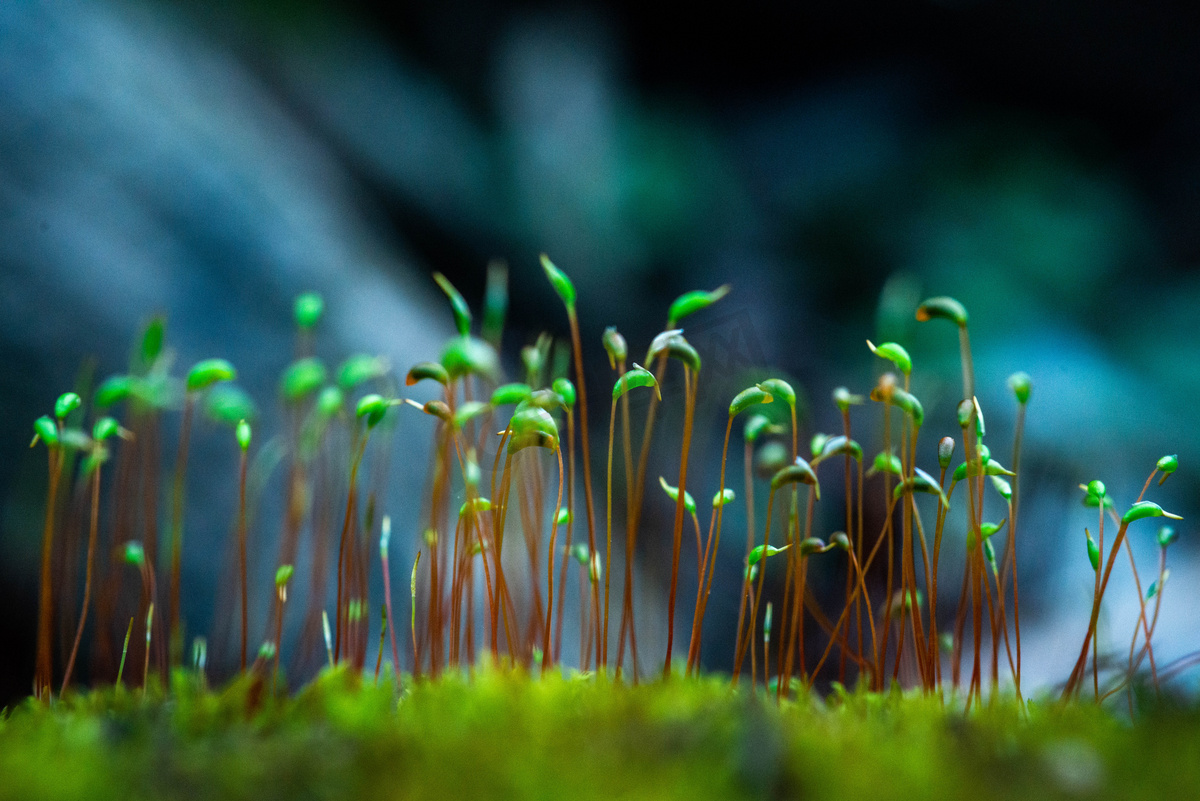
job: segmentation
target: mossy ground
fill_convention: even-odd
[[[724,678],[624,686],[599,684],[590,679],[536,679],[479,670],[471,681],[455,678],[411,684],[398,697],[391,681],[376,685],[343,671],[325,674],[286,702],[263,698],[253,712],[254,683],[246,678],[219,692],[203,690],[192,677],[178,674],[170,697],[111,689],[69,697],[48,710],[31,701],[0,720],[0,797],[18,799],[244,798],[248,799],[725,798],[1019,799],[1038,798],[1194,798],[1200,795],[1200,710],[1193,704],[1153,703],[1132,723],[1090,704],[1032,703],[1024,717],[1011,701],[967,715],[920,696],[848,694],[778,706],[744,691],[732,692]]]

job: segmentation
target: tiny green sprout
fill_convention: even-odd
[[[60,444],[60,440],[58,428],[55,422],[49,416],[43,415],[35,420],[33,424],[34,432],[34,436],[30,444],[30,448],[34,446],[40,441],[44,442],[48,448],[55,448]]]
[[[440,360],[450,379],[454,379],[467,375],[476,374],[492,380],[499,374],[499,360],[495,350],[488,342],[469,336],[453,338],[443,350]]]
[[[819,456],[821,460],[840,454],[847,454],[860,463],[863,458],[863,452],[861,447],[854,439],[848,439],[843,435],[838,435],[828,438],[823,442]]]
[[[874,457],[873,464],[868,473],[872,475],[883,472],[890,473],[898,476],[902,474],[902,466],[899,458],[893,453],[889,451],[884,451],[879,453]]]
[[[943,469],[947,469],[952,460],[955,447],[955,440],[947,435],[939,440],[937,452],[939,466]]]
[[[242,419],[254,419],[257,415],[257,409],[255,403],[244,390],[234,384],[222,384],[209,391],[204,401],[204,408],[209,417],[215,421],[227,425],[234,426]]]
[[[224,359],[214,358],[200,361],[193,366],[186,376],[186,388],[188,392],[199,392],[219,382],[233,381],[236,377],[236,370],[231,363]]]
[[[365,417],[369,429],[375,427],[384,417],[387,411],[395,403],[377,394],[368,394],[360,399],[356,408],[356,418],[361,419]]]
[[[1157,541],[1161,548],[1165,549],[1177,540],[1179,535],[1175,527],[1168,525],[1164,525],[1159,528],[1156,536]]]
[[[863,396],[850,393],[846,387],[838,387],[833,390],[832,396],[835,403],[841,412],[846,413],[851,405],[861,405],[864,401]]]
[[[133,391],[136,381],[135,377],[128,375],[113,375],[103,381],[96,390],[93,397],[94,404],[97,408],[106,409],[122,401],[126,400]]]
[[[666,479],[660,476],[659,481],[661,487],[671,500],[677,502],[678,498],[678,488],[667,484]],[[689,514],[695,514],[697,509],[695,501],[691,494],[685,491],[684,505],[686,510]]]
[[[113,436],[123,436],[122,430],[118,423],[114,418],[105,416],[97,420],[93,427],[92,439],[97,442],[102,442]]]
[[[319,323],[324,311],[324,300],[318,292],[306,292],[296,297],[294,304],[294,319],[298,328],[307,331],[312,329]]]
[[[159,315],[148,320],[142,335],[140,353],[142,364],[148,367],[154,364],[162,352],[165,336],[165,319]]]
[[[697,352],[683,336],[681,330],[676,329],[663,332],[656,336],[652,343],[645,359],[646,363],[653,363],[658,356],[665,352],[668,356],[678,359],[695,372],[699,372],[701,368],[701,360]]]
[[[280,565],[275,574],[275,585],[277,589],[283,589],[291,579],[294,573],[294,566],[290,564]]]
[[[733,502],[736,497],[735,493],[732,489],[726,488],[714,495],[712,502],[713,508],[719,508],[722,506]]]
[[[1088,557],[1094,571],[1098,571],[1100,567],[1101,556],[1098,545],[1088,530],[1085,528],[1086,544]]]
[[[966,430],[971,424],[975,417],[975,405],[971,399],[966,399],[959,402],[956,411],[957,420],[961,429]]]
[[[263,642],[260,647],[258,653],[258,658],[264,662],[268,662],[274,659],[277,651],[275,643],[269,640]]]
[[[892,362],[903,374],[910,375],[912,368],[911,357],[904,347],[894,342],[887,342],[877,346],[868,338],[867,345],[871,352],[877,356]]]
[[[1030,397],[1032,382],[1031,377],[1023,371],[1012,374],[1007,381],[1008,386],[1012,390],[1017,401],[1020,405],[1024,405],[1028,403]]]
[[[477,401],[471,401],[462,404],[456,409],[453,418],[454,428],[460,430],[466,426],[469,422],[490,410],[492,408],[490,404]]]
[[[127,541],[124,546],[123,557],[126,563],[132,566],[140,568],[145,564],[145,554],[143,544],[139,541]]]
[[[783,379],[775,378],[771,378],[758,383],[757,387],[764,392],[775,398],[780,398],[793,410],[796,406],[796,393],[792,385]]]
[[[630,390],[639,387],[654,387],[657,395],[661,401],[661,390],[652,373],[639,366],[635,363],[633,367],[622,375],[614,384],[612,395],[614,402]]]
[[[567,409],[573,408],[577,399],[577,393],[574,385],[568,378],[561,377],[554,380],[552,386],[552,390],[561,398]]]
[[[799,554],[803,557],[815,554],[823,553],[830,548],[822,539],[815,537],[810,537],[801,541],[798,548]]]
[[[797,456],[793,462],[777,472],[771,480],[771,489],[775,490],[787,483],[802,483],[812,486],[815,498],[820,500],[820,486],[815,474],[807,461]]]
[[[602,343],[608,357],[611,369],[617,369],[618,365],[627,359],[628,351],[627,343],[625,339],[614,326],[608,326],[602,334]]]
[[[846,551],[849,551],[851,547],[851,542],[845,532],[839,531],[830,536],[830,545]]]
[[[341,409],[344,404],[345,396],[342,390],[336,386],[326,386],[320,393],[317,399],[316,406],[317,410],[322,417],[328,419],[336,415]]]
[[[527,407],[516,412],[511,419],[509,426],[511,433],[508,445],[508,453],[512,454],[526,447],[533,446],[549,448],[552,452],[558,449],[558,434],[557,427],[552,417],[546,410],[535,407]]]
[[[680,320],[693,313],[708,307],[727,295],[731,288],[727,283],[711,291],[696,290],[687,292],[680,296],[671,304],[668,314],[668,327],[674,328]]]
[[[567,275],[551,262],[547,255],[543,253],[540,257],[540,263],[551,285],[570,313],[574,310],[576,302],[576,290],[571,280]]]
[[[469,511],[474,514],[485,512],[492,510],[492,505],[489,499],[481,497],[473,497],[461,505],[459,512],[459,518],[465,517]]]
[[[556,519],[555,524],[559,526],[568,525],[571,521],[571,514],[569,509],[564,506],[559,509]]]
[[[729,405],[729,417],[735,416],[753,405],[773,403],[773,396],[756,385],[738,393]],[[763,416],[764,425],[770,422]]]
[[[757,546],[751,550],[748,556],[748,565],[752,567],[764,558],[764,554],[768,557],[781,553],[791,547],[791,542],[781,547],[776,547],[768,545],[765,546],[761,545]]]
[[[780,470],[785,469],[791,460],[790,451],[782,442],[773,441],[765,444],[758,452],[756,458],[756,469],[761,478],[770,479],[776,475]]]
[[[406,386],[412,386],[423,380],[433,380],[446,386],[450,379],[447,370],[440,363],[425,361],[415,365],[407,372],[405,382]]]
[[[950,320],[961,328],[968,326],[968,314],[965,308],[959,301],[947,296],[940,296],[927,299],[920,304],[916,311],[916,319],[922,323],[936,318]]]
[[[469,307],[462,295],[444,275],[439,272],[433,272],[433,279],[447,296],[450,302],[457,329],[460,335],[465,336],[469,335],[472,317]]]
[[[1012,488],[1010,483],[1005,479],[999,476],[991,476],[992,483],[998,494],[1007,501],[1011,501],[1012,497]]]
[[[1146,596],[1146,600],[1152,600],[1162,590],[1170,575],[1170,570],[1164,570],[1161,577],[1161,580],[1154,580],[1149,586]]]
[[[250,446],[252,437],[252,430],[250,425],[245,419],[241,419],[237,424],[235,431],[236,440],[240,449],[243,453],[247,452]]]
[[[55,403],[54,410],[55,417],[59,420],[63,420],[72,412],[79,408],[82,403],[82,400],[79,395],[73,392],[66,392],[59,396]]]
[[[353,354],[341,363],[338,369],[337,384],[344,392],[350,392],[364,383],[382,377],[387,374],[390,369],[390,364],[384,357],[365,354]]]
[[[810,441],[810,452],[814,458],[820,456],[826,444],[830,438],[829,435],[818,432],[813,435]]]
[[[1158,471],[1162,472],[1163,474],[1158,483],[1161,486],[1165,481],[1168,476],[1175,472],[1178,466],[1178,454],[1170,454],[1159,459],[1156,466]]]
[[[280,392],[285,401],[289,403],[296,403],[317,390],[325,383],[327,376],[327,371],[323,362],[319,358],[311,357],[295,361],[285,369],[280,379]]]
[[[1133,505],[1122,517],[1122,522],[1127,524],[1137,520],[1149,517],[1166,517],[1170,519],[1180,520],[1182,517],[1165,511],[1156,503],[1148,501],[1141,501]]]

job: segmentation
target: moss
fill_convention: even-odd
[[[522,675],[480,670],[471,681],[457,675],[413,685],[397,696],[392,682],[366,683],[348,671],[328,672],[289,701],[262,697],[254,678],[242,678],[220,693],[205,689],[189,676],[177,673],[172,696],[108,689],[66,697],[48,709],[31,701],[0,721],[0,797],[52,799],[229,798],[263,799],[714,798],[798,797],[827,799],[1185,797],[1200,785],[1200,711],[1193,706],[1153,705],[1132,725],[1088,704],[1031,703],[1025,717],[1011,701],[969,716],[932,698],[910,695],[836,694],[826,701],[775,702],[730,689],[724,678],[624,686],[581,678],[532,680]]]

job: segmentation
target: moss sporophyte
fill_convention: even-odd
[[[1024,703],[1017,549],[1022,522],[1021,448],[1034,380],[1022,372],[1007,377],[1015,423],[1011,455],[1000,456],[976,394],[966,308],[950,297],[930,298],[915,309],[916,320],[952,323],[958,336],[963,395],[927,407],[913,389],[917,363],[905,344],[868,342],[862,364],[879,368],[873,386],[831,393],[840,431],[802,431],[803,394],[778,375],[747,383],[729,398],[718,470],[696,472],[693,434],[713,422],[697,401],[704,358],[683,327],[731,293],[730,286],[684,293],[672,304],[640,363],[631,362],[625,336],[610,326],[595,341],[611,369],[601,537],[594,505],[585,350],[577,309],[581,299],[568,273],[543,256],[540,268],[557,300],[545,318],[567,336],[539,335],[521,350],[521,381],[506,378],[500,356],[508,298],[509,269],[491,266],[479,323],[463,295],[440,273],[433,278],[447,299],[455,333],[442,350],[406,370],[403,383],[428,400],[397,397],[400,381],[386,358],[354,354],[331,370],[314,353],[322,319],[341,312],[309,292],[294,303],[295,354],[281,361],[278,388],[283,433],[273,440],[229,361],[207,358],[176,377],[162,319],[147,323],[127,372],[102,381],[93,392],[64,392],[33,425],[33,444],[46,446],[48,473],[42,543],[34,696],[70,696],[89,629],[94,653],[88,672],[95,684],[115,681],[157,693],[183,664],[184,615],[183,565],[190,443],[197,407],[229,428],[225,447],[238,466],[224,486],[235,500],[229,582],[221,582],[221,608],[230,610],[229,649],[218,631],[193,640],[193,675],[226,669],[218,654],[270,697],[282,697],[321,665],[362,675],[374,646],[374,677],[410,691],[425,680],[475,671],[584,675],[631,683],[680,673],[699,684],[703,666],[729,673],[732,683],[781,701],[806,695],[819,679],[870,694],[898,683],[972,708],[1010,692],[1018,708]],[[1156,576],[1143,588],[1127,532],[1149,518],[1176,518],[1145,495],[1179,468],[1174,454],[1159,459],[1136,499],[1117,499],[1100,479],[1082,483],[1083,503],[1095,512],[1073,557],[1090,559],[1091,615],[1062,698],[1079,699],[1088,683],[1096,702],[1176,674],[1158,664],[1152,643],[1169,576],[1166,558],[1178,530],[1159,528]],[[1096,637],[1106,590],[1122,549],[1128,554],[1139,612],[1127,653],[1103,654]],[[399,414],[428,429],[432,443],[424,484],[390,492],[386,458]],[[255,515],[263,492],[277,492],[284,502],[277,556],[262,553]],[[682,396],[666,395],[673,419],[650,474],[656,418],[667,378],[680,381]],[[962,585],[948,595],[937,580],[947,542],[963,546]],[[166,554],[158,547],[159,465],[172,456]],[[730,443],[739,417],[744,476],[738,491],[726,484]],[[406,553],[410,597],[393,599],[393,555]],[[745,546],[721,540],[727,513],[746,517]],[[666,586],[635,586],[636,566],[653,561]],[[173,451],[164,455],[163,421],[179,411],[179,436]],[[395,529],[385,504],[405,504],[416,530]],[[270,558],[275,582],[255,588],[249,566]],[[663,656],[661,670],[638,649],[650,633]],[[866,414],[878,418],[881,437],[863,435]],[[266,480],[277,463],[286,472],[281,491]],[[718,618],[707,615],[713,593],[726,601]],[[575,533],[577,491],[583,493],[582,533]],[[704,648],[717,630],[732,646]],[[56,667],[55,636],[70,645]],[[686,660],[684,656],[676,624],[688,625]],[[87,514],[63,514],[74,496]],[[921,439],[930,426],[954,435]],[[644,498],[654,475],[663,493]],[[564,653],[564,641],[579,643],[578,655]],[[823,496],[838,509],[819,515]]]

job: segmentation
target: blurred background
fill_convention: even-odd
[[[897,340],[909,349],[928,422],[920,458],[932,470],[937,436],[957,433],[958,349],[951,326],[915,324],[912,310],[925,295],[952,294],[970,309],[978,388],[993,453],[1009,462],[1015,404],[1004,380],[1019,369],[1034,377],[1023,466],[1021,581],[1027,684],[1062,681],[1087,624],[1092,581],[1082,529],[1095,523],[1076,485],[1101,477],[1121,509],[1131,503],[1159,455],[1179,452],[1181,471],[1150,497],[1184,516],[1157,636],[1160,665],[1200,648],[1191,610],[1200,598],[1195,538],[1200,286],[1200,84],[1197,10],[1184,4],[962,0],[809,4],[757,2],[663,14],[642,3],[448,2],[405,4],[311,0],[183,3],[112,0],[0,3],[0,616],[0,704],[28,693],[32,669],[46,453],[28,449],[31,422],[88,369],[100,377],[125,369],[131,345],[150,314],[165,313],[179,372],[205,356],[229,357],[263,413],[256,437],[279,433],[278,372],[291,360],[293,297],[312,288],[327,299],[317,350],[332,364],[355,350],[386,355],[399,371],[438,354],[453,325],[430,271],[445,272],[478,311],[490,258],[508,259],[512,293],[503,357],[511,375],[519,374],[518,352],[543,330],[565,337],[566,318],[536,264],[543,250],[576,280],[593,397],[603,398],[612,379],[598,342],[605,325],[617,325],[636,357],[662,326],[669,302],[683,291],[732,283],[731,295],[684,327],[705,358],[691,481],[698,499],[715,492],[725,403],[752,378],[784,374],[802,391],[802,438],[841,427],[829,392],[839,384],[866,393],[883,367],[863,341]],[[234,513],[236,453],[229,434],[206,422],[194,431],[184,582],[191,631],[212,630],[223,550]],[[394,583],[403,587],[421,526],[410,493],[422,486],[431,427],[416,415],[400,416],[387,506],[396,521]],[[671,509],[650,483],[639,561],[646,649],[660,653]],[[729,669],[743,537],[728,533],[708,614],[704,661],[712,669]],[[1137,605],[1131,579],[1119,567],[1107,598],[1102,643],[1128,642]],[[673,470],[679,425],[669,397],[650,477]],[[273,555],[283,480],[270,478],[255,534]],[[1157,557],[1152,521],[1130,531],[1146,584]],[[867,454],[879,451],[876,409],[855,418]],[[816,532],[839,529],[839,496],[831,492]],[[592,402],[593,454],[607,425],[606,403]],[[962,562],[961,529],[943,558],[949,572]],[[173,459],[177,416],[166,421],[164,459]],[[844,567],[813,580],[836,594]],[[743,512],[731,510],[726,531],[743,531]],[[274,571],[268,555],[255,564],[260,578]]]

